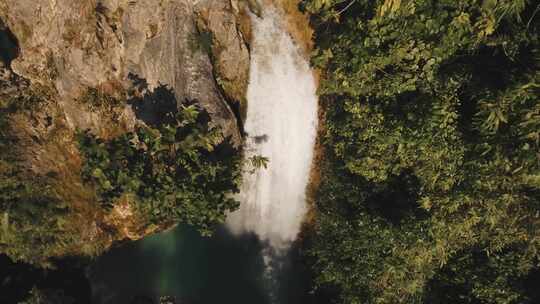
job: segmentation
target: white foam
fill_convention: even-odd
[[[229,215],[227,225],[234,234],[249,232],[257,234],[260,239],[267,242],[275,249],[286,249],[297,237],[304,217],[307,211],[305,194],[312,162],[317,123],[317,106],[316,83],[308,62],[302,55],[299,48],[287,33],[282,22],[283,18],[273,7],[265,7],[262,18],[252,16],[254,39],[252,43],[250,81],[247,94],[248,106],[245,130],[248,135],[245,148],[246,159],[254,155],[260,155],[269,158],[268,168],[259,170],[252,174],[245,172],[243,179],[243,186],[238,197],[242,204],[239,210]]]

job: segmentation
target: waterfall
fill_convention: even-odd
[[[267,168],[261,168],[252,173],[247,160],[241,191],[238,197],[241,203],[240,209],[229,215],[227,225],[234,234],[254,233],[264,242],[268,244],[273,252],[286,250],[296,238],[307,210],[305,193],[309,178],[317,127],[317,101],[315,80],[308,61],[286,31],[282,16],[272,6],[265,6],[261,19],[252,15],[253,33],[251,60],[250,81],[247,94],[248,105],[245,129],[247,135],[245,145],[245,156],[246,160],[255,155],[267,157],[269,161]],[[263,253],[265,260],[269,259],[269,253]]]
[[[300,286],[303,274],[294,268],[287,255],[291,244],[297,237],[307,210],[305,193],[310,174],[317,124],[317,100],[315,79],[307,61],[286,31],[283,18],[275,8],[265,5],[261,18],[252,16],[254,38],[251,45],[251,59],[250,82],[247,94],[248,103],[247,116],[244,126],[247,135],[245,139],[245,160],[255,155],[268,157],[268,167],[253,171],[247,160],[241,190],[237,197],[241,204],[240,210],[228,215],[226,228],[240,237],[231,236],[229,231],[219,229],[212,238],[202,238],[192,227],[180,226],[171,231],[146,238],[136,245],[119,248],[102,257],[94,264],[91,274],[94,303],[126,303],[133,298],[133,291],[150,295],[173,295],[192,303],[299,303],[281,288]],[[285,285],[280,280],[286,277],[288,281]]]

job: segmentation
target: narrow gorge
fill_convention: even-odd
[[[150,255],[150,263],[154,265],[158,278],[149,280],[147,284],[152,284],[155,279],[166,284],[154,287],[162,293],[188,299],[199,297],[200,303],[211,303],[219,298],[224,302],[251,303],[293,303],[301,297],[302,290],[284,292],[288,280],[307,280],[308,278],[293,272],[298,270],[291,260],[289,249],[298,236],[307,212],[306,191],[311,169],[317,124],[317,99],[314,75],[299,46],[287,31],[284,13],[272,4],[263,7],[258,15],[250,14],[252,31],[249,84],[247,90],[247,110],[244,131],[242,182],[239,193],[235,195],[241,207],[228,215],[226,225],[218,230],[217,234],[207,240],[199,239],[186,227],[181,227],[163,236],[158,235],[142,241],[139,248],[116,256],[106,257],[96,267],[96,286],[103,288],[102,294],[96,294],[98,302],[106,302],[107,286],[117,284],[106,277],[117,267],[119,260],[127,258],[131,263],[138,264],[133,251],[141,250]],[[246,288],[254,288],[251,292],[241,291],[232,286],[230,292],[213,285],[211,277],[222,277],[226,280],[242,282]],[[213,260],[221,259],[223,263],[233,263],[232,273],[224,273],[218,269],[203,271],[197,267],[205,268],[202,264],[221,263]],[[198,270],[203,281],[186,283],[187,277],[193,277]],[[217,252],[202,253],[200,246],[207,249],[214,248]],[[127,278],[114,277],[114,281],[131,281]],[[253,164],[257,158],[265,160],[260,165]],[[204,294],[218,292],[216,299]],[[205,259],[198,259],[193,255],[203,255]],[[308,282],[294,282],[299,286]],[[159,255],[152,254],[150,250],[157,251]],[[189,261],[196,266],[187,267]],[[185,285],[191,285],[193,289],[186,289]],[[187,240],[197,248],[191,248]],[[145,284],[133,282],[138,286]]]

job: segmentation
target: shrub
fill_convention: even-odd
[[[78,137],[80,149],[86,160],[83,170],[83,180],[95,186],[100,200],[104,207],[110,207],[122,196],[132,197],[133,204],[141,214],[148,215],[152,223],[173,222],[182,222],[197,226],[203,234],[209,234],[214,224],[224,222],[226,212],[234,210],[239,204],[230,195],[237,190],[240,177],[240,161],[239,154],[221,134],[217,128],[210,127],[208,114],[200,110],[194,105],[183,105],[180,110],[164,113],[170,118],[152,126],[138,126],[135,131],[107,141],[97,138],[88,131],[80,133]]]

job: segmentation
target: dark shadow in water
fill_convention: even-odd
[[[308,253],[312,245],[311,232],[305,229],[298,240],[293,243],[287,253],[280,260],[280,271],[276,273],[276,278],[279,283],[277,287],[277,303],[282,304],[328,304],[335,303],[338,298],[338,291],[328,286],[320,286],[315,290],[314,283],[316,275],[313,266],[316,261],[314,257]]]
[[[212,238],[203,238],[194,229],[183,226],[166,233],[160,234],[116,249],[99,258],[91,268],[90,275],[93,291],[93,304],[131,304],[135,298],[149,297],[155,301],[160,296],[168,295],[177,297],[180,303],[188,304],[233,303],[237,304],[248,303],[264,304],[269,302],[263,281],[264,264],[260,254],[261,244],[253,234],[237,238],[233,236],[224,229],[219,229]]]
[[[331,302],[318,302],[316,295],[312,293],[313,275],[309,262],[301,242],[297,241],[292,245],[290,249],[280,262],[281,266],[280,270],[276,275],[278,283],[277,288],[278,288],[277,295],[278,303],[283,304],[312,304],[321,303],[328,304]]]
[[[0,255],[0,303],[5,304],[14,304],[19,303],[24,300],[29,296],[30,290],[34,287],[43,291],[47,290],[50,291],[62,292],[66,299],[68,298],[78,304],[90,304],[91,293],[90,289],[90,285],[85,275],[83,264],[78,259],[67,258],[54,262],[55,269],[41,269],[25,263],[16,263],[4,255]]]

